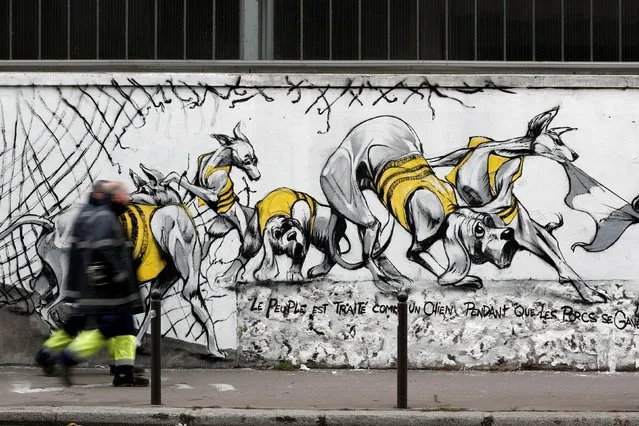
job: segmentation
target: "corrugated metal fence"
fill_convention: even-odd
[[[547,61],[559,62],[568,61],[639,61],[639,0],[0,0],[0,19],[5,18],[4,25],[0,25],[0,59],[152,59],[197,60],[210,59],[322,60]],[[242,58],[242,43],[260,44],[260,57]],[[250,40],[241,33],[249,25],[259,27],[260,40]],[[245,13],[247,8],[255,8],[259,13]],[[246,17],[256,17],[253,23],[245,23]]]

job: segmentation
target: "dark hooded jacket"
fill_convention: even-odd
[[[65,300],[74,303],[79,314],[94,315],[102,315],[129,312],[135,314],[144,312],[143,305],[134,268],[132,244],[119,220],[109,196],[99,200],[91,197],[88,204],[82,208],[73,226],[69,263],[69,272],[65,289]]]

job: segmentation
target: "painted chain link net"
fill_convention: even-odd
[[[87,194],[93,182],[105,172],[126,172],[115,159],[122,151],[130,149],[122,141],[122,137],[129,129],[144,126],[150,115],[164,113],[163,105],[177,99],[176,105],[180,103],[179,90],[189,92],[187,88],[165,93],[161,87],[151,88],[134,85],[122,87],[114,83],[110,86],[75,87],[16,88],[0,97],[0,233],[17,219],[27,214],[51,219]],[[42,263],[36,251],[37,238],[44,231],[40,225],[22,225],[0,241],[0,307],[24,314],[38,312],[40,297],[34,290],[34,279],[42,270]],[[165,297],[165,335],[182,339],[188,338],[182,330],[187,330],[192,340],[197,341],[203,334],[202,328],[192,320],[190,306],[179,297],[179,285],[174,285]],[[205,220],[199,212],[191,210],[200,233],[204,229]]]

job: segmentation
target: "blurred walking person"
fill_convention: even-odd
[[[71,368],[99,351],[111,338],[110,351],[115,364],[113,386],[148,386],[149,380],[134,374],[136,346],[134,315],[145,311],[137,281],[133,259],[132,244],[117,217],[124,212],[129,201],[129,196],[124,183],[99,181],[95,184],[88,203],[80,212],[73,226],[69,270],[65,291],[65,300],[72,303],[75,314],[93,317],[98,325],[95,329],[81,331],[73,341],[61,352],[59,359],[65,384],[71,386]]]

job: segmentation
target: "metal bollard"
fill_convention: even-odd
[[[157,289],[152,290],[150,295],[151,299],[151,357],[151,405],[161,405],[161,325],[161,292]]]
[[[398,303],[398,321],[397,344],[397,408],[407,408],[407,376],[408,364],[407,341],[408,334],[407,305],[407,300],[408,296],[406,291],[402,289],[397,295]]]

